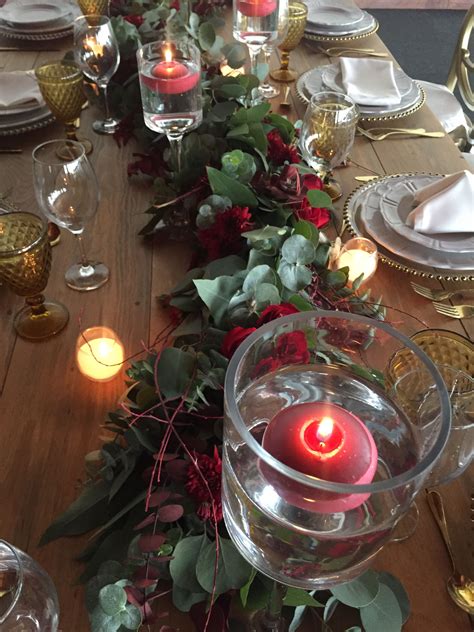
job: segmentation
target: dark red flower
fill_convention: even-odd
[[[144,20],[143,16],[137,15],[128,15],[124,17],[124,20],[132,24],[138,28],[143,24]]]
[[[271,357],[262,358],[257,364],[253,372],[253,377],[257,378],[276,370],[281,367],[282,363],[280,359],[270,356]]]
[[[234,353],[242,342],[252,333],[257,330],[255,327],[249,328],[245,328],[238,326],[228,332],[224,338],[220,350],[223,355],[229,358],[231,358]]]
[[[240,252],[244,244],[241,235],[242,233],[252,229],[251,216],[247,207],[241,207],[235,206],[216,215],[215,222],[211,227],[199,230],[197,234],[199,241],[206,251],[209,260],[215,259]]]
[[[301,204],[301,208],[296,211],[298,219],[307,221],[312,223],[318,228],[324,227],[330,220],[330,214],[329,209],[312,207],[305,196]]]
[[[267,134],[268,148],[268,158],[276,165],[283,165],[286,161],[290,163],[297,163],[301,161],[295,146],[286,144],[281,137],[280,132],[276,129],[274,129]]]
[[[324,182],[320,177],[316,175],[306,174],[303,180],[303,186],[308,190],[324,190]]]
[[[169,7],[170,9],[174,9],[177,11],[181,10],[180,9],[180,1],[178,0],[174,0],[170,3]]]
[[[216,446],[212,457],[204,454],[195,453],[195,462],[189,464],[187,472],[187,481],[185,485],[186,489],[189,494],[196,502],[200,503],[196,513],[201,520],[205,521],[209,519],[213,522],[220,522],[222,518],[221,485],[222,463]]]
[[[257,322],[257,326],[259,327],[264,324],[272,321],[280,317],[300,312],[295,306],[290,303],[283,303],[278,305],[271,305],[264,309],[259,318]]]
[[[289,333],[280,335],[276,342],[276,355],[284,364],[305,364],[309,362],[310,356],[307,344],[306,336],[303,331],[295,331]]]

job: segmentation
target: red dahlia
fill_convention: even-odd
[[[242,249],[243,245],[241,234],[252,229],[251,216],[247,207],[241,207],[235,206],[216,215],[215,222],[211,227],[204,229],[198,230],[198,238],[201,244],[206,251],[209,260],[217,259],[232,254],[237,254]]]
[[[185,485],[186,489],[189,494],[199,505],[196,512],[200,519],[204,521],[209,520],[214,523],[214,516],[217,523],[222,520],[221,484],[222,462],[216,447],[214,447],[214,452],[212,457],[204,454],[195,453],[195,463],[190,463],[187,472],[187,481]]]
[[[278,130],[274,129],[267,134],[268,148],[268,158],[276,165],[283,165],[286,161],[290,163],[300,163],[300,158],[295,146],[286,144],[283,140]]]

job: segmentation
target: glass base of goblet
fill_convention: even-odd
[[[277,97],[280,93],[280,89],[268,83],[264,84],[262,84],[258,89],[258,90],[261,96],[265,99],[271,99]]]
[[[276,81],[287,83],[295,81],[298,77],[298,73],[292,70],[286,69],[276,69],[270,73],[270,77]]]
[[[65,306],[59,303],[53,301],[45,300],[41,307],[43,308],[40,313],[35,313],[28,304],[20,310],[16,315],[14,321],[14,326],[19,336],[28,340],[37,341],[46,339],[60,332],[65,326],[69,319],[69,313]]]
[[[89,139],[85,138],[77,138],[75,134],[72,136],[68,136],[67,140],[64,141],[64,145],[59,146],[56,151],[56,156],[62,160],[66,161],[70,161],[76,159],[80,157],[80,152],[72,143],[67,141],[74,141],[80,143],[82,146],[86,155],[88,155],[93,152],[93,147],[92,143]]]
[[[330,176],[328,183],[327,181],[324,186],[324,190],[331,198],[333,202],[341,198],[343,193],[342,188],[339,182]]]
[[[75,264],[68,269],[65,276],[66,284],[72,289],[79,291],[91,291],[99,288],[105,284],[108,280],[110,275],[109,270],[105,264],[97,262],[94,263],[90,262],[88,266],[84,266],[81,264]]]
[[[105,135],[108,134],[114,134],[117,130],[119,126],[120,120],[111,118],[104,120],[97,120],[93,122],[92,127],[96,133]]]

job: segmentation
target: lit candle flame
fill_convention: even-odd
[[[323,417],[320,422],[317,430],[316,435],[318,440],[323,443],[327,441],[331,436],[333,432],[334,425],[334,421],[329,417]]]
[[[173,56],[172,52],[170,48],[165,48],[163,53],[165,62],[170,62],[173,60]]]

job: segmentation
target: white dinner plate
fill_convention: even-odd
[[[406,225],[406,219],[414,207],[414,196],[415,192],[433,182],[442,178],[442,176],[413,176],[413,178],[407,179],[394,185],[382,197],[380,201],[380,210],[386,224],[396,232],[410,241],[432,249],[443,250],[453,253],[470,253],[474,261],[474,231],[470,233],[448,233],[428,235],[418,232]]]
[[[74,19],[72,12],[70,11],[65,16],[46,26],[46,25],[33,24],[17,26],[3,20],[0,14],[0,25],[2,29],[7,29],[13,33],[24,34],[51,34],[68,29],[72,28],[72,24]]]
[[[372,30],[376,24],[376,19],[367,12],[363,11],[362,18],[356,22],[343,26],[325,26],[308,21],[305,28],[305,34],[328,37],[341,37],[351,35],[359,35]]]
[[[308,8],[308,15],[307,22],[317,26],[330,27],[336,27],[336,28],[354,25],[364,18],[364,12],[350,2],[346,2],[340,0],[340,5],[328,4],[327,0],[303,0]]]
[[[0,11],[0,15],[1,19],[16,27],[43,26],[51,25],[60,19],[65,17],[70,12],[70,8],[67,3],[55,3],[44,1],[37,2],[25,0],[19,0],[16,2],[11,2],[5,6]]]

